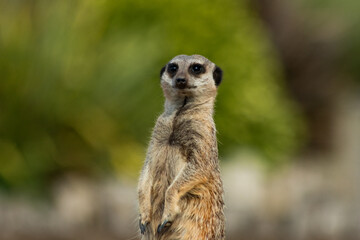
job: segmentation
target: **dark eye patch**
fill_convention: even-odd
[[[168,63],[167,70],[167,71],[172,78],[176,73],[178,70],[178,65],[175,63],[170,63],[169,65]]]
[[[197,75],[199,75],[205,73],[206,70],[204,66],[200,64],[196,63],[195,63],[191,65],[190,64],[189,71],[190,73],[196,76]]]

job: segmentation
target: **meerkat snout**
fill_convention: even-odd
[[[184,78],[176,78],[175,83],[175,87],[181,89],[185,89],[187,85],[187,80]]]

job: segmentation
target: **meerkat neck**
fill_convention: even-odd
[[[187,96],[183,96],[185,97],[177,99],[174,101],[173,99],[173,101],[166,99],[165,104],[165,112],[167,115],[171,115],[172,113],[177,112],[181,109],[185,108],[190,109],[196,107],[199,111],[203,111],[208,112],[211,114],[213,113],[214,99],[210,98],[205,99],[197,98]]]

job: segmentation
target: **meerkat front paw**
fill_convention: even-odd
[[[160,233],[161,233],[167,230],[172,224],[176,216],[176,214],[168,213],[164,213],[162,219],[161,223],[158,225],[157,232]]]
[[[139,226],[141,234],[144,234],[146,230],[146,226],[150,223],[148,222],[143,223],[140,218],[139,220]]]
[[[158,225],[157,232],[160,233],[164,231],[170,227],[178,214],[179,214],[180,210],[179,206],[176,204],[171,204],[173,205],[167,204],[165,204],[165,207],[161,223]]]
[[[139,221],[139,226],[141,234],[144,234],[146,230],[147,225],[150,223],[150,219],[149,215],[145,214],[140,214]]]
[[[160,223],[157,229],[157,232],[160,233],[162,233],[166,229],[172,225],[172,222],[168,220],[164,220],[161,224]]]

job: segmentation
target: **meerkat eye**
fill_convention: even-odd
[[[205,68],[200,64],[194,64],[190,66],[190,69],[192,73],[197,74],[197,75],[205,72]]]
[[[175,74],[176,73],[178,69],[178,65],[174,63],[172,63],[168,65],[168,67],[167,71],[171,74]]]

